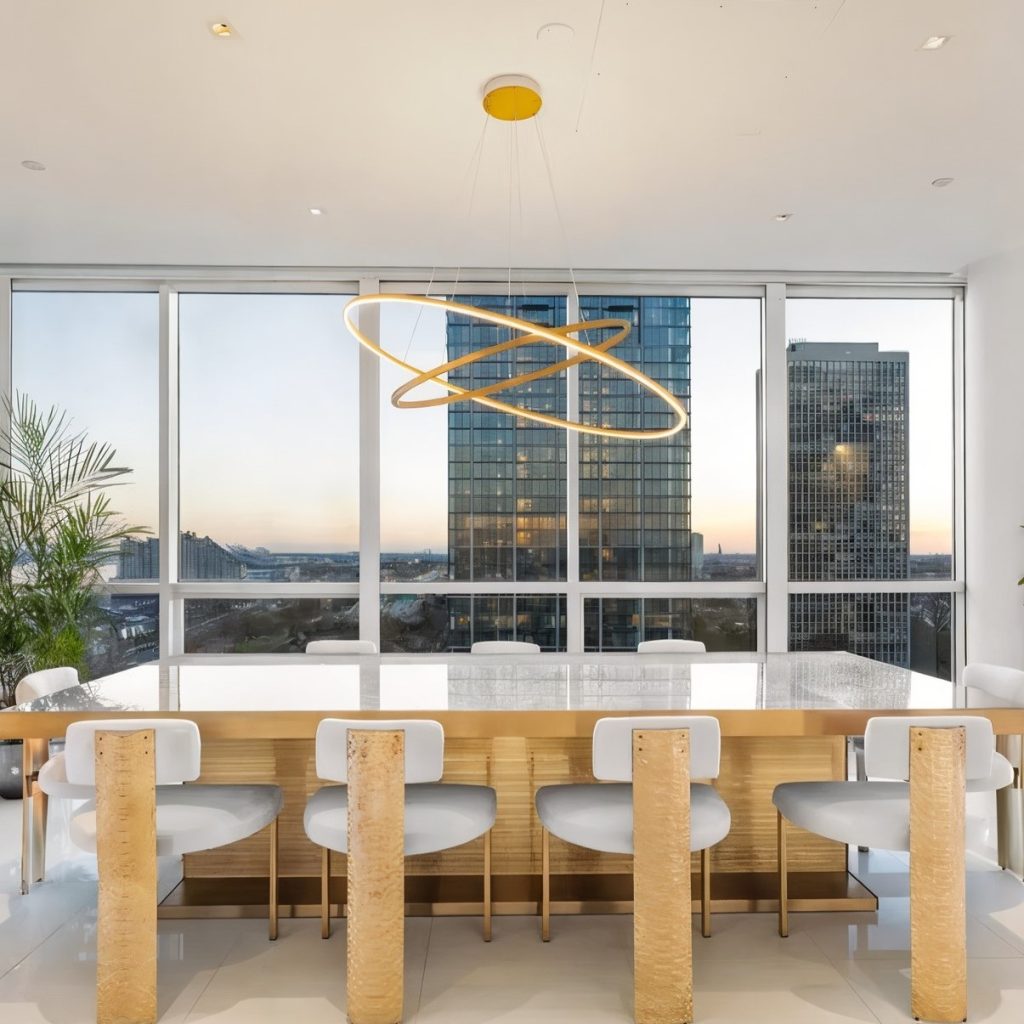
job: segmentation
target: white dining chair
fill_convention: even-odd
[[[997,859],[1001,868],[1009,867],[1019,873],[1024,871],[1024,812],[1021,807],[1021,789],[1024,784],[1024,737],[1016,734],[997,737],[997,748],[1002,747],[997,757],[1005,756],[1011,779],[1011,789],[1000,792],[997,796],[996,822],[997,836]],[[1024,707],[1024,670],[988,663],[973,663],[965,666],[962,679],[965,687],[979,690],[1007,706]]]
[[[717,779],[720,767],[721,732],[718,720],[710,716],[656,716],[599,719],[593,732],[592,771],[597,783],[559,784],[538,788],[535,805],[542,827],[542,940],[550,940],[550,834],[577,846],[606,853],[634,855],[632,737],[634,730],[688,729],[690,733],[690,779]],[[710,936],[710,848],[722,840],[730,831],[731,817],[728,806],[713,786],[703,782],[690,782],[690,850],[701,850],[701,923],[703,936]]]
[[[641,641],[637,646],[637,653],[644,654],[689,654],[706,653],[706,645],[700,641],[685,639],[659,639],[655,640]]]
[[[322,787],[308,800],[304,816],[305,834],[322,849],[321,870],[321,912],[322,938],[330,937],[329,904],[330,852],[348,854],[348,731],[353,730],[403,731],[405,743],[404,854],[408,856],[438,852],[484,837],[483,893],[483,940],[491,940],[491,832],[496,816],[496,791],[489,786],[440,783],[444,766],[444,731],[440,723],[432,720],[359,720],[325,719],[318,724],[316,736],[316,771],[319,778],[339,784]]]
[[[95,737],[98,732],[133,732],[153,729],[155,737],[156,807],[156,856],[178,856],[222,847],[248,837],[270,825],[269,888],[269,938],[278,938],[277,862],[278,818],[282,804],[281,787],[269,784],[190,784],[200,775],[201,743],[196,723],[182,719],[120,719],[79,721],[68,726],[63,759],[44,777],[41,773],[40,785],[54,795],[61,793],[64,785],[76,787],[75,794],[88,793],[88,801],[72,813],[70,831],[72,842],[87,852],[96,853],[97,834]]]
[[[538,644],[522,641],[494,640],[492,641],[477,641],[471,644],[471,654],[536,654],[541,652],[541,648]]]
[[[308,642],[305,648],[305,654],[330,655],[355,655],[374,654],[379,653],[376,644],[369,640],[353,640],[316,640]]]
[[[77,668],[71,667],[56,667],[27,674],[19,681],[15,689],[15,703],[20,704],[30,702],[80,684]]]
[[[992,722],[982,716],[894,716],[869,719],[865,733],[865,766],[868,780],[787,782],[775,786],[772,799],[778,813],[779,935],[788,936],[787,823],[840,843],[891,851],[910,852],[909,740],[911,727],[944,728],[964,727],[966,731],[966,792],[985,792],[1008,785],[1013,775],[1006,772],[1009,764],[995,752]]]
[[[45,857],[48,814],[48,794],[39,785],[40,774],[46,770],[50,760],[49,751],[43,751],[40,743],[40,751],[32,756],[37,766],[28,771],[23,782],[21,871],[21,888],[23,895],[28,893],[31,881],[43,881],[45,876]],[[26,674],[17,684],[15,690],[15,703],[19,705],[42,699],[58,692],[80,684],[78,672],[75,667],[56,667]],[[32,879],[33,845],[39,845],[35,852],[36,870]],[[54,756],[60,758],[63,753],[57,752]],[[33,816],[37,827],[32,827]]]

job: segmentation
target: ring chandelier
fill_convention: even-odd
[[[438,407],[468,401],[527,420],[591,436],[644,441],[668,438],[687,426],[687,411],[679,399],[663,386],[609,351],[627,338],[632,328],[627,320],[610,318],[550,327],[476,306],[428,296],[395,293],[357,296],[348,302],[343,310],[346,327],[364,347],[412,375],[410,380],[396,389],[391,397],[392,405],[401,409]],[[663,401],[675,419],[669,427],[644,430],[629,430],[565,419],[502,401],[493,397],[518,386],[547,378],[587,361],[597,362],[637,383],[648,394]],[[519,332],[508,340],[486,347],[426,370],[420,369],[388,351],[360,329],[353,314],[363,306],[402,304],[441,310]],[[540,369],[473,389],[462,388],[443,375],[500,353],[538,343],[548,343],[564,347],[568,357]],[[508,75],[493,79],[486,85],[483,105],[487,115],[498,120],[516,122],[533,118],[542,106],[538,83],[524,76]],[[428,398],[405,398],[414,390],[430,382],[443,387],[449,394]],[[576,337],[581,331],[618,329],[614,334],[594,346]]]

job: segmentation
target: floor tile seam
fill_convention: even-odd
[[[423,964],[415,997],[415,1007],[409,1015],[410,1022],[418,1015],[420,1010],[425,983],[434,921],[433,918],[428,918],[428,928],[426,942],[424,949]]]
[[[63,920],[39,939],[29,950],[7,969],[0,972],[0,982],[38,951],[64,928],[72,924],[92,907],[83,905],[69,917]]]
[[[842,980],[845,985],[853,994],[873,1020],[882,1024],[882,1019],[870,1006],[864,996],[848,975],[824,948],[819,947],[832,969]],[[848,965],[853,962],[851,957],[844,957],[843,962]]]
[[[183,1024],[189,1024],[200,1001],[229,957],[241,940],[244,934],[240,928],[234,935],[232,940],[228,945],[218,963],[211,972],[205,984],[181,1019]]]

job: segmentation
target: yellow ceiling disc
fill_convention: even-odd
[[[484,90],[483,105],[487,114],[499,120],[508,121],[526,120],[535,116],[541,108],[542,102],[539,85],[529,77],[518,75],[507,75],[493,79],[487,83]]]

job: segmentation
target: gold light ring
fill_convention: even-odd
[[[590,358],[620,372],[666,403],[677,419],[670,427],[653,430],[625,430],[566,420],[485,397],[473,399],[479,404],[491,409],[535,422],[593,436],[631,440],[651,440],[671,437],[687,424],[687,413],[680,400],[665,388],[629,364],[603,351],[551,329],[478,307],[434,298],[396,293],[357,296],[349,300],[342,312],[347,328],[362,345],[380,357],[418,376],[422,371],[389,352],[364,334],[352,320],[352,313],[361,306],[395,303],[442,309],[476,319],[532,334]],[[434,382],[457,394],[468,396],[468,390],[441,378],[433,378]]]
[[[546,378],[587,360],[589,355],[581,354],[536,370],[474,389],[463,394],[450,394],[434,398],[402,401],[404,396],[421,385],[437,381],[441,374],[505,351],[548,340],[535,333],[529,333],[465,355],[419,374],[392,392],[392,404],[398,408],[424,408],[441,406],[498,393],[520,385]],[[599,330],[619,327],[619,332],[591,348],[605,351],[624,341],[632,327],[623,319],[603,319],[550,328],[561,335],[592,329]]]

